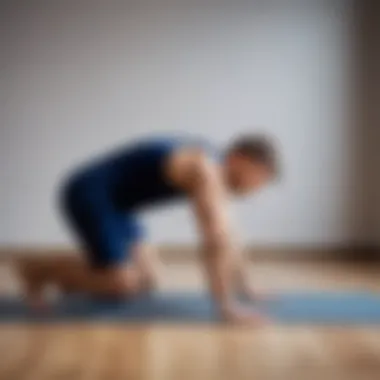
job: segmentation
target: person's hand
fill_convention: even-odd
[[[249,326],[256,327],[261,326],[268,321],[264,316],[257,312],[249,308],[245,308],[237,306],[222,310],[222,316],[226,322],[238,325]]]
[[[142,281],[142,285],[143,291],[150,293],[151,292],[155,291],[158,287],[158,283],[159,283],[158,279],[158,275],[156,273],[152,273],[149,275],[147,275],[143,277]]]
[[[240,294],[244,299],[245,300],[251,303],[258,302],[264,302],[273,299],[273,296],[272,296],[268,294],[261,293],[256,290],[251,286],[249,285],[244,285],[246,286],[242,286],[240,290]]]

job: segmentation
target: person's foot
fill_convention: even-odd
[[[39,273],[39,269],[38,265],[34,263],[32,259],[22,259],[17,264],[17,268],[23,288],[23,296],[28,306],[35,311],[40,312],[45,312],[48,308],[47,303],[44,297],[44,284]]]
[[[157,258],[157,254],[153,248],[148,246],[143,245],[136,248],[134,259],[134,263],[135,267],[139,273],[141,290],[144,292],[151,292],[157,289],[159,281],[158,278],[158,274],[159,262]]]

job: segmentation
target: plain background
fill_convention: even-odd
[[[352,2],[343,0],[283,1],[112,1],[24,1],[2,2],[0,107],[1,149],[0,155],[1,183],[0,244],[68,244],[71,240],[59,218],[55,204],[55,195],[61,176],[78,163],[122,143],[132,141],[140,136],[167,133],[200,135],[221,146],[240,131],[266,131],[277,138],[283,158],[283,177],[281,182],[254,198],[238,202],[236,212],[240,232],[246,242],[255,244],[332,245],[370,242],[380,237],[373,225],[375,195],[368,187],[374,177],[367,164],[365,126],[354,122],[352,38]],[[160,210],[144,216],[153,241],[160,243],[192,243],[195,236],[195,228],[188,207],[180,205],[166,210]]]

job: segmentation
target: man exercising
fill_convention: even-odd
[[[133,295],[151,289],[157,279],[153,256],[144,241],[144,231],[138,220],[139,211],[150,207],[183,198],[189,198],[198,223],[202,244],[201,257],[207,276],[212,294],[223,317],[228,321],[248,323],[257,321],[257,316],[252,311],[244,310],[234,301],[234,292],[239,291],[253,296],[244,269],[244,262],[234,241],[227,210],[229,195],[246,193],[257,190],[274,179],[277,173],[277,161],[274,147],[266,137],[253,135],[241,137],[231,144],[221,156],[200,141],[164,138],[143,141],[120,149],[79,169],[66,180],[61,192],[60,205],[69,225],[86,253],[85,260],[75,257],[59,257],[23,259],[20,263],[19,269],[25,284],[28,301],[35,306],[42,304],[45,285],[53,284],[65,292],[82,292],[108,297]]]

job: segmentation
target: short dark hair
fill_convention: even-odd
[[[232,153],[238,153],[248,157],[253,160],[261,163],[267,166],[271,172],[273,176],[277,178],[280,174],[279,162],[276,148],[274,143],[272,139],[266,135],[262,134],[248,134],[239,137],[230,145],[229,152]]]

